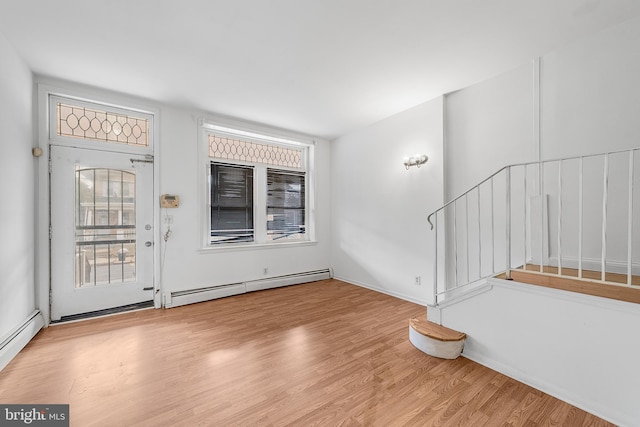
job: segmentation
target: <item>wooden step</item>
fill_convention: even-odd
[[[607,271],[605,274],[605,281],[617,284],[627,285],[628,275],[624,274]],[[601,271],[596,271],[583,269],[581,273],[582,279],[601,281],[602,279],[602,275]],[[562,276],[572,277],[578,279],[579,273],[578,269],[563,267],[562,270]],[[559,270],[558,267],[544,265],[541,273],[546,273],[554,275],[558,275]],[[540,272],[540,266],[535,264],[527,264],[523,267],[518,268],[518,270],[523,270],[535,272]],[[631,278],[631,285],[640,287],[640,276],[632,275]]]
[[[604,283],[595,281],[595,277],[599,277],[600,272],[583,271],[583,278],[573,277],[574,270],[563,268],[563,276],[557,275],[557,268],[553,267],[543,267],[544,272],[539,272],[539,266],[533,266],[527,265],[527,270],[517,269],[511,271],[511,277],[514,281],[556,289],[579,293],[622,301],[640,304],[640,286],[637,286],[638,280],[638,276],[634,276],[632,281],[633,285],[629,286],[614,282],[610,282]],[[607,278],[614,277],[611,273],[607,273]],[[504,274],[498,276],[498,278],[505,278]]]
[[[464,344],[466,338],[466,334],[445,327],[429,321],[424,318],[412,318],[409,323],[409,338],[411,343],[417,348],[431,356],[448,359],[455,359],[461,354]]]

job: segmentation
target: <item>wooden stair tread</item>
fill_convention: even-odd
[[[412,318],[410,321],[410,326],[415,330],[421,334],[436,340],[445,342],[452,341],[459,341],[466,338],[466,334],[445,327],[421,318]]]
[[[607,271],[605,275],[606,281],[623,285],[627,285],[628,278],[627,274],[618,273]],[[582,271],[582,279],[601,281],[602,276],[601,271],[596,271],[584,269]],[[573,268],[563,267],[561,277],[568,277],[578,279],[579,272],[578,269]],[[540,266],[535,264],[527,264],[523,267],[518,268],[518,270],[523,270],[540,273]],[[558,267],[544,265],[542,272],[557,275],[559,270]],[[631,285],[636,286],[640,286],[640,276],[636,275],[632,275]]]
[[[586,277],[582,279],[576,277],[560,276],[546,271],[542,273],[538,271],[530,270],[511,270],[511,277],[514,281],[529,284],[595,296],[622,301],[634,303],[640,303],[640,287],[634,286],[631,287],[619,284],[595,282]],[[495,277],[505,279],[504,274]]]

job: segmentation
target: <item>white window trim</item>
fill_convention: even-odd
[[[315,178],[315,141],[301,137],[278,134],[272,130],[258,129],[248,124],[242,123],[229,124],[210,121],[203,118],[199,121],[198,165],[199,165],[198,181],[200,199],[198,204],[200,213],[200,222],[198,244],[199,252],[219,252],[282,248],[296,246],[317,245],[315,229],[315,195],[316,191]],[[254,166],[254,242],[223,243],[212,245],[209,238],[210,230],[210,191],[208,183],[211,162],[216,162],[250,166]],[[294,240],[266,241],[266,196],[267,192],[266,168],[297,171],[304,171],[306,175],[305,214],[306,232],[304,238]],[[250,142],[295,147],[303,147],[306,153],[303,159],[303,168],[290,168],[282,166],[256,163],[250,163],[228,159],[217,159],[209,156],[208,136],[212,133],[223,134]],[[255,178],[259,173],[264,175],[264,180],[260,181]],[[265,212],[259,212],[263,207]]]

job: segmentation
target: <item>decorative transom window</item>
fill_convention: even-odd
[[[310,192],[309,154],[311,145],[239,131],[235,133],[226,127],[224,131],[209,129],[204,125],[208,154],[206,167],[208,180],[207,191],[208,203],[206,241],[207,246],[217,246],[242,243],[249,245],[311,240],[312,223],[310,213],[313,196]]]
[[[208,135],[210,157],[225,160],[234,160],[251,163],[255,163],[294,168],[302,168],[302,149],[295,147],[289,147],[245,141],[237,138],[215,134]]]
[[[56,113],[57,135],[61,136],[117,143],[131,146],[144,147],[149,146],[149,120],[145,117],[119,113],[62,102],[56,102]]]

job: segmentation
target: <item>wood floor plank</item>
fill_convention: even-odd
[[[332,425],[359,426],[432,425],[488,426],[505,425],[611,425],[587,413],[462,357],[455,360],[436,359],[417,350],[408,340],[408,327],[411,317],[426,315],[423,307],[333,279],[320,282],[252,293],[166,310],[148,310],[54,326],[40,332],[31,342],[0,374],[0,403],[69,403],[72,426],[185,426],[234,425],[295,426]]]

